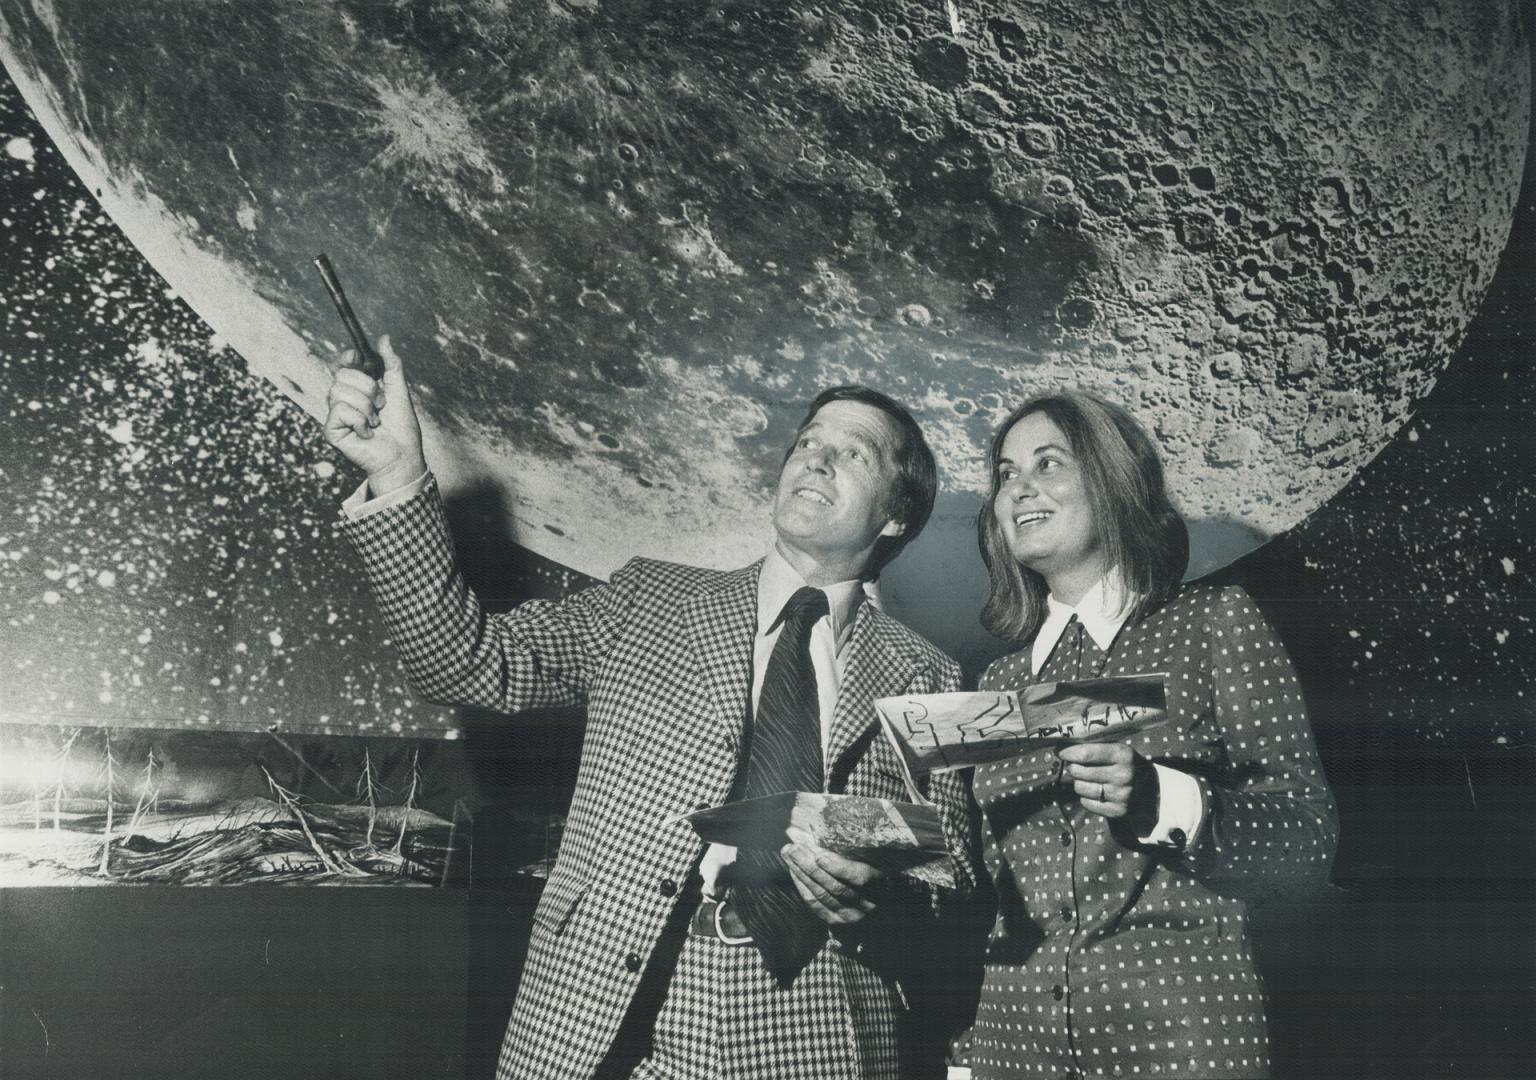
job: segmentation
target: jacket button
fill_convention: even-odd
[[[1075,916],[1075,912],[1072,906],[1064,904],[1061,908],[1059,914],[1063,921],[1072,921]]]
[[[668,878],[660,881],[658,888],[661,895],[665,897],[671,897],[675,895],[677,891],[677,883],[673,880]]]
[[[1071,832],[1063,830],[1060,835],[1059,839],[1061,844],[1064,848],[1070,848],[1073,843],[1073,838]]]
[[[1187,843],[1187,836],[1184,830],[1176,827],[1169,830],[1168,835],[1168,840],[1171,845],[1180,850],[1184,849]]]
[[[638,953],[632,952],[625,956],[624,961],[624,965],[627,971],[631,973],[638,972],[642,964],[642,959]]]
[[[1052,986],[1051,990],[1051,994],[1054,1000],[1061,1001],[1064,996],[1064,989],[1060,984]]]

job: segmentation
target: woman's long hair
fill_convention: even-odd
[[[1163,601],[1177,587],[1187,567],[1189,553],[1187,528],[1167,496],[1160,456],[1150,436],[1124,408],[1084,391],[1064,391],[1030,398],[1014,410],[993,436],[989,455],[990,491],[978,517],[978,543],[990,577],[990,591],[980,619],[990,634],[1020,644],[1033,638],[1045,616],[1048,588],[1042,575],[1014,561],[996,519],[995,504],[1001,483],[998,465],[1004,440],[1016,422],[1037,412],[1045,415],[1062,432],[1082,468],[1088,504],[1108,566],[1118,573],[1132,605],[1131,620],[1138,620]]]

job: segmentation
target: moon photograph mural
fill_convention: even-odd
[[[357,558],[334,524],[362,475],[322,439],[327,387],[349,339],[313,264],[325,252],[368,334],[389,336],[405,365],[465,576],[493,610],[573,595],[637,555],[721,569],[753,563],[771,544],[770,503],[786,444],[819,389],[863,382],[911,407],[939,457],[939,501],[923,536],[881,575],[881,605],[977,674],[1006,647],[978,624],[987,582],[975,542],[991,432],[1028,395],[1079,386],[1125,405],[1156,439],[1193,544],[1189,576],[1244,586],[1293,656],[1342,827],[1332,886],[1314,902],[1256,909],[1277,1076],[1416,1078],[1529,1073],[1536,857],[1534,417],[1536,413],[1536,165],[1532,165],[1532,0],[861,0],[839,5],[371,0],[0,0],[0,482],[0,936],[10,941],[0,1035],[17,1076],[211,1074],[228,1062],[312,1061],[326,1075],[490,1075],[576,771],[579,715],[506,718],[428,704],[410,687]],[[384,992],[406,970],[442,990],[444,1018]],[[394,889],[171,889],[192,881],[408,886]],[[93,998],[130,982],[161,996],[152,1009]],[[374,953],[381,941],[413,941],[410,965]]]
[[[336,261],[366,327],[392,335],[420,395],[448,489],[488,477],[505,486],[517,542],[583,572],[603,577],[635,553],[731,567],[762,552],[771,479],[801,404],[826,385],[866,381],[914,404],[940,455],[945,495],[928,548],[963,544],[989,432],[1022,396],[1061,383],[1103,391],[1154,426],[1194,536],[1196,573],[1212,569],[1303,520],[1378,452],[1433,384],[1476,308],[1507,236],[1524,158],[1530,67],[1512,3],[1101,3],[884,3],[775,9],[756,4],[441,5],[422,3],[215,5],[8,0],[0,6],[4,61],[71,164],[163,276],[244,358],[315,416],[343,334],[309,263],[320,248]]]

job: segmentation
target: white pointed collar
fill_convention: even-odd
[[[1031,653],[1032,671],[1040,671],[1074,614],[1100,650],[1107,653],[1115,638],[1129,617],[1133,603],[1118,574],[1111,572],[1098,580],[1083,596],[1075,606],[1064,604],[1053,596],[1047,596],[1047,614],[1033,642]]]
[[[797,590],[807,584],[796,570],[775,548],[771,548],[760,570],[757,594],[757,632],[760,637],[773,630],[786,603]],[[854,579],[822,587],[821,591],[827,596],[833,640],[839,640],[846,626],[850,626],[860,604],[866,597],[865,583]],[[871,600],[879,607],[876,597],[869,596]]]

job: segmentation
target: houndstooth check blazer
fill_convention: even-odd
[[[498,1080],[590,1077],[612,1045],[652,953],[705,847],[678,815],[726,801],[735,783],[749,700],[758,565],[724,573],[637,558],[609,581],[559,602],[528,601],[507,615],[487,615],[458,574],[435,483],[417,497],[342,526],[360,553],[412,683],[429,699],[509,712],[549,706],[586,706],[587,718],[578,776],[559,855],[535,914],[529,952],[499,1064]],[[807,990],[825,997],[824,1017],[808,1030],[752,1032],[776,1060],[761,1073],[766,1078],[804,1076],[806,1060],[819,1060],[817,1080],[900,1080],[910,1073],[912,1034],[929,1028],[905,1016],[908,1002],[945,979],[929,965],[934,956],[953,956],[951,912],[964,909],[977,880],[977,841],[967,782],[954,774],[932,778],[928,794],[939,806],[961,887],[918,895],[884,926],[873,920],[864,944],[827,944]],[[895,757],[878,730],[872,700],[880,695],[957,690],[958,665],[902,625],[866,603],[856,616],[825,756],[828,791],[907,799]]]

